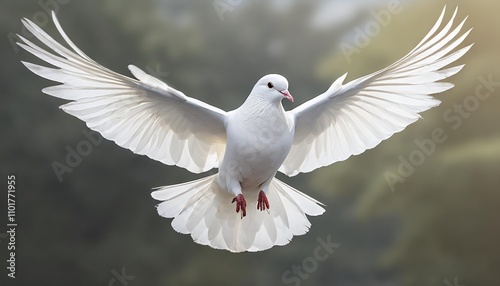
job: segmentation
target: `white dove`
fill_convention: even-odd
[[[182,184],[157,188],[152,194],[153,198],[163,202],[156,206],[160,216],[173,218],[172,227],[178,232],[191,235],[195,242],[231,252],[260,251],[289,243],[294,235],[306,234],[311,224],[305,215],[321,215],[324,211],[321,203],[275,178],[277,171],[292,176],[343,160],[373,147],[418,119],[420,113],[441,103],[429,95],[443,92],[453,87],[451,83],[437,82],[458,73],[463,66],[443,68],[463,56],[472,45],[456,50],[471,30],[459,35],[466,19],[453,29],[457,9],[449,22],[439,31],[445,12],[446,6],[436,24],[415,49],[398,61],[386,68],[343,85],[346,74],[337,79],[326,92],[289,111],[283,110],[282,99],[293,101],[286,78],[277,74],[266,75],[258,81],[243,104],[235,110],[227,112],[190,97],[130,64],[129,69],[137,80],[114,72],[102,66],[83,53],[66,35],[52,12],[52,18],[59,32],[72,50],[61,45],[30,20],[24,19],[23,24],[36,38],[48,47],[48,51],[20,36],[19,46],[56,68],[23,62],[26,67],[37,75],[63,84],[42,89],[45,94],[72,101],[61,106],[64,111],[86,122],[87,126],[123,147],[169,165],[176,165],[197,174],[218,167],[217,174]]]

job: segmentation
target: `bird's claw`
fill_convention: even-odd
[[[246,216],[246,201],[242,194],[240,194],[233,198],[232,203],[236,202],[236,211],[238,214],[240,210],[242,211],[241,215],[241,219],[242,218]]]
[[[270,208],[269,202],[265,193],[261,190],[259,194],[257,206],[257,209],[262,211],[267,210]]]

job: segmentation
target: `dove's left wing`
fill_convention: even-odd
[[[452,52],[469,34],[470,30],[457,37],[465,22],[465,18],[456,28],[452,29],[457,10],[442,30],[437,32],[445,13],[445,8],[436,24],[418,45],[407,55],[387,68],[343,85],[346,74],[340,78],[324,93],[290,111],[295,120],[295,137],[291,151],[279,170],[288,175],[295,175],[300,172],[309,172],[317,168],[347,159],[350,155],[356,155],[375,146],[420,118],[419,113],[438,105],[440,101],[430,96],[447,90],[453,87],[451,83],[437,82],[458,73],[463,66],[442,69],[444,67],[460,58],[470,49],[471,45]]]
[[[46,94],[72,101],[60,107],[66,112],[86,122],[88,127],[99,132],[107,139],[112,140],[121,146],[169,165],[176,165],[197,173],[209,170],[218,166],[223,157],[226,143],[226,132],[225,128],[226,112],[195,99],[187,96],[134,66],[129,66],[130,70],[138,80],[127,77],[107,69],[84,54],[66,35],[60,26],[53,12],[52,14],[54,22],[61,35],[72,49],[68,49],[57,42],[31,21],[23,20],[25,27],[39,40],[49,48],[49,52],[20,36],[23,43],[17,43],[24,49],[57,68],[52,68],[25,62],[25,66],[38,75],[63,84],[42,89]]]

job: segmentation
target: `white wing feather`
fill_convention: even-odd
[[[465,18],[456,28],[451,29],[457,13],[457,9],[449,22],[436,34],[445,14],[446,6],[437,22],[431,30],[413,50],[399,61],[382,70],[343,85],[346,74],[333,83],[326,92],[290,111],[295,120],[295,133],[294,142],[290,152],[280,169],[284,173],[291,176],[344,160],[352,155],[356,155],[376,146],[381,142],[420,118],[419,113],[438,105],[440,101],[429,95],[443,92],[453,87],[450,83],[436,82],[458,73],[463,66],[442,69],[462,57],[471,47],[471,45],[452,52],[467,36],[471,30],[467,31],[457,38],[466,20]]]
[[[176,165],[197,173],[209,170],[218,166],[224,155],[226,140],[225,124],[226,112],[195,99],[188,97],[181,92],[174,89],[158,79],[151,76],[134,66],[129,66],[130,70],[139,81],[114,72],[102,66],[83,53],[65,34],[53,13],[53,20],[59,32],[73,51],[61,45],[35,24],[27,19],[23,19],[24,26],[39,40],[49,48],[51,52],[46,51],[23,37],[19,36],[24,43],[18,43],[22,48],[57,68],[51,68],[31,63],[23,62],[25,66],[37,75],[63,84],[42,89],[44,93],[72,101],[60,107],[66,112],[86,122],[88,127],[99,132],[107,139],[112,140],[121,146],[169,165]]]

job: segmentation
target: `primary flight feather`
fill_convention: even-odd
[[[461,33],[465,19],[455,27],[456,10],[447,24],[441,28],[446,9],[443,9],[437,23],[418,45],[400,60],[384,69],[345,84],[346,74],[336,80],[327,91],[290,111],[284,111],[281,99],[294,100],[288,89],[288,81],[281,75],[272,74],[262,77],[256,84],[243,104],[237,109],[227,112],[190,97],[132,65],[128,66],[135,79],[113,72],[94,61],[79,49],[64,32],[53,13],[52,18],[59,32],[71,49],[62,46],[29,19],[22,20],[24,25],[47,49],[43,48],[20,36],[19,46],[54,67],[48,67],[23,61],[26,67],[37,75],[63,84],[42,89],[44,93],[71,101],[60,107],[66,112],[86,122],[87,126],[121,146],[169,165],[177,165],[197,174],[218,167],[218,174],[182,184],[157,188],[151,196],[161,202],[156,208],[162,217],[173,218],[172,226],[176,231],[191,235],[195,242],[234,252],[259,251],[289,243],[293,236],[306,233],[311,225],[306,215],[321,215],[324,211],[321,203],[275,178],[278,171],[291,176],[343,160],[373,147],[418,119],[420,113],[439,104],[438,100],[429,95],[449,90],[454,85],[440,81],[458,73],[463,66],[447,67],[465,54],[472,45],[457,49],[471,31]]]

